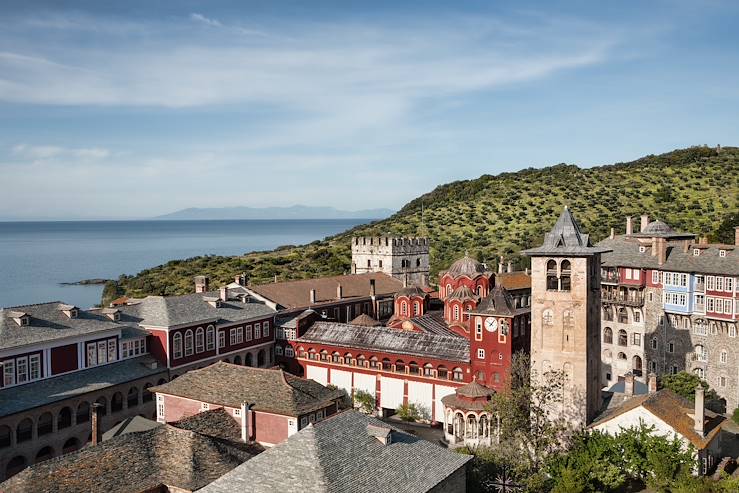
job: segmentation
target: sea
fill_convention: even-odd
[[[146,268],[159,265],[171,260],[211,254],[218,255],[239,255],[254,251],[270,250],[282,245],[299,245],[322,239],[370,221],[363,219],[333,219],[329,220],[177,220],[16,222],[0,222],[0,308],[51,301],[63,301],[86,309],[100,303],[103,285],[63,285],[87,279],[115,279],[122,274],[135,274]]]

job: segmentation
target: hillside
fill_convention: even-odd
[[[122,293],[132,296],[185,293],[192,291],[192,277],[199,274],[209,275],[215,285],[232,280],[235,273],[245,272],[252,283],[269,282],[276,274],[281,279],[303,278],[348,272],[351,258],[349,240],[352,235],[428,235],[431,240],[432,277],[467,250],[479,260],[494,264],[497,257],[517,258],[518,252],[538,243],[566,204],[570,206],[583,227],[596,241],[605,237],[613,226],[622,233],[626,216],[647,213],[652,217],[664,220],[677,229],[715,236],[723,232],[723,241],[733,241],[733,227],[739,205],[739,148],[721,148],[693,147],[656,156],[650,155],[632,162],[582,169],[574,165],[562,164],[541,169],[530,169],[446,184],[412,201],[388,219],[357,227],[334,237],[308,245],[283,247],[271,252],[259,252],[237,257],[207,256],[174,261],[107,284],[103,296],[105,302]],[[423,203],[423,227],[420,221]]]
[[[368,220],[373,219],[383,219],[391,215],[393,211],[389,209],[372,209],[353,211],[340,210],[332,207],[323,207],[296,205],[288,207],[272,207],[258,208],[241,206],[237,207],[209,208],[190,208],[155,217],[154,219],[175,220],[242,220],[255,219],[264,220],[287,219],[340,219],[351,218]]]

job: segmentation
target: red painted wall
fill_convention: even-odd
[[[166,352],[167,334],[166,330],[160,330],[150,329],[151,335],[148,339],[147,342],[149,353],[163,365],[168,366],[167,351]]]
[[[264,413],[257,411],[253,413],[253,424],[257,442],[267,444],[277,444],[288,438],[288,417],[279,415]],[[293,418],[297,420],[299,418]]]
[[[78,347],[76,343],[67,345],[55,347],[51,349],[51,371],[52,375],[73,371],[78,369]]]

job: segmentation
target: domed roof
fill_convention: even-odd
[[[649,223],[644,229],[641,233],[648,234],[657,234],[674,233],[674,230],[670,226],[660,220],[656,220]]]
[[[464,257],[454,262],[448,270],[447,273],[454,277],[463,276],[474,277],[485,272],[485,267],[481,263],[466,254]]]
[[[425,297],[426,293],[423,290],[416,286],[408,286],[401,289],[396,293],[395,297],[403,296],[412,297],[416,296],[417,297]]]
[[[447,299],[452,299],[465,300],[469,299],[473,300],[477,298],[476,294],[468,287],[463,285],[455,289],[452,293]]]
[[[456,394],[462,396],[470,398],[489,397],[496,393],[494,390],[483,385],[482,385],[475,380],[474,381],[456,389]]]

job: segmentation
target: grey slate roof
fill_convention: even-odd
[[[123,435],[94,446],[31,466],[0,485],[0,489],[5,493],[82,493],[99,492],[138,493],[144,491],[158,491],[160,486],[167,486],[186,491],[198,490],[252,457],[250,453],[206,435],[168,425],[163,425],[150,430]]]
[[[447,271],[441,273],[441,275],[448,274],[453,277],[465,276],[471,278],[475,278],[478,276],[486,273],[484,265],[475,259],[465,254],[464,257],[454,262]]]
[[[444,315],[442,310],[438,310],[429,312],[419,317],[411,318],[410,321],[413,325],[427,333],[441,335],[445,335],[455,337],[462,337],[451,331],[451,330],[444,319]]]
[[[110,320],[107,316],[91,311],[79,310],[77,318],[70,318],[62,312],[62,308],[68,306],[60,301],[13,307],[0,310],[0,350],[53,340],[106,331],[119,330],[126,325]],[[23,326],[18,325],[12,316],[22,313],[30,315],[29,325]]]
[[[456,453],[401,431],[381,421],[354,411],[346,411],[303,429],[286,440],[233,470],[203,489],[202,493],[232,493],[248,491],[254,493],[356,493],[363,492],[384,493],[397,492],[420,493],[427,492],[464,466],[473,457]],[[389,429],[390,443],[384,446],[377,437],[379,429]]]
[[[632,234],[633,237],[640,237],[644,238],[651,237],[660,237],[669,239],[686,238],[694,238],[694,234],[677,232],[663,221],[656,220],[647,224],[644,230]]]
[[[319,321],[312,325],[297,342],[304,344],[316,343],[347,348],[351,348],[450,360],[457,361],[469,361],[469,341],[463,337],[400,330],[382,327],[364,327],[347,324]]]
[[[530,312],[530,307],[522,307],[516,308],[513,298],[507,290],[500,285],[496,285],[493,289],[480,303],[476,308],[469,312],[475,314],[495,315],[512,317],[518,314]]]
[[[145,326],[167,327],[211,321],[215,323],[237,322],[270,315],[276,313],[273,309],[262,303],[251,301],[244,303],[238,300],[223,301],[219,309],[213,306],[203,298],[218,298],[220,293],[215,291],[204,293],[198,293],[176,296],[149,296],[135,304],[119,307],[121,311],[121,322],[135,322]]]
[[[706,245],[690,244],[687,254],[683,250],[683,241],[667,243],[666,262],[660,266],[658,262],[658,256],[651,256],[651,246],[647,246],[645,253],[639,252],[639,242],[622,235],[600,241],[598,245],[612,250],[602,256],[602,265],[608,267],[631,267],[681,272],[690,272],[712,274],[739,275],[739,249],[729,245]],[[702,249],[699,256],[693,256],[693,247]],[[720,257],[719,251],[723,249],[727,252],[725,257]]]
[[[523,254],[531,256],[554,255],[586,256],[607,251],[606,248],[592,246],[590,240],[589,234],[582,233],[578,224],[568,207],[565,207],[562,213],[557,221],[551,231],[545,234],[544,242],[541,246],[523,251]]]
[[[155,428],[163,424],[137,415],[128,418],[119,423],[104,433],[102,437],[103,441],[106,441],[116,437],[130,433],[145,431]]]
[[[308,309],[301,312],[295,313],[289,313],[282,316],[278,315],[275,320],[275,326],[292,329],[298,328],[297,327],[298,322],[309,315],[318,313],[311,309]]]
[[[239,409],[243,401],[254,405],[252,409],[290,416],[297,416],[326,407],[334,400],[340,398],[342,394],[337,390],[332,390],[315,381],[297,377],[280,369],[265,369],[242,366],[222,362],[218,362],[204,368],[190,371],[174,380],[150,389],[151,391]]]
[[[160,367],[154,368],[150,367],[155,361],[151,356],[146,355],[108,364],[18,386],[0,390],[0,417],[7,416],[33,408],[81,395],[152,375],[152,384],[156,383],[155,375],[166,375],[166,368]]]

